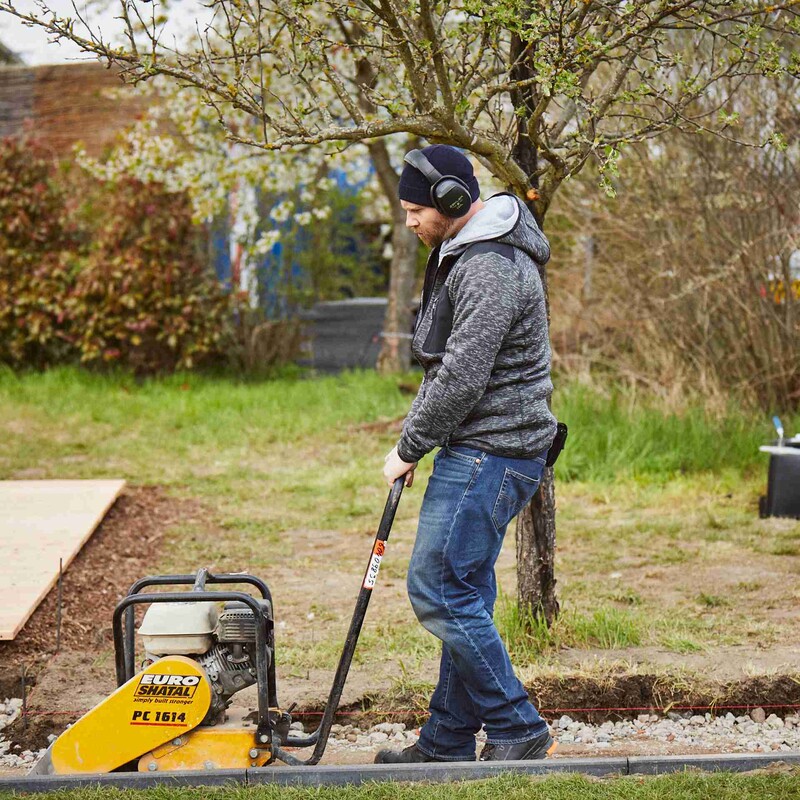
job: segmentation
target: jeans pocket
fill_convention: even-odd
[[[539,486],[540,476],[534,478],[523,474],[509,468],[505,468],[505,472],[497,498],[495,502],[492,516],[494,524],[498,530],[502,529],[524,508],[534,495]]]
[[[479,451],[465,448],[457,449],[448,445],[447,444],[444,448],[446,456],[453,458],[473,466],[479,464],[483,454]]]

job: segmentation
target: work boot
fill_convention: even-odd
[[[395,764],[404,764],[434,762],[439,762],[441,761],[422,752],[414,743],[401,751],[386,749],[381,750],[375,755],[374,763]]]
[[[517,743],[503,744],[486,744],[481,753],[479,761],[537,760],[543,759],[555,751],[557,744],[546,730],[544,733],[533,739]]]

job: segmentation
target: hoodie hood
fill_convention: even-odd
[[[473,243],[494,240],[522,249],[539,265],[546,264],[550,256],[550,246],[531,213],[519,199],[511,194],[504,193],[495,195],[486,200],[482,209],[452,238],[447,240],[442,244],[439,256],[440,262],[445,256],[458,255]]]

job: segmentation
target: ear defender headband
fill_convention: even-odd
[[[430,184],[430,197],[431,203],[435,209],[444,215],[451,218],[459,218],[465,216],[469,211],[472,204],[470,190],[464,181],[454,175],[442,175],[430,162],[420,150],[412,150],[405,155],[404,161],[421,172]]]

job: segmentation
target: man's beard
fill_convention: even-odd
[[[418,234],[420,238],[427,247],[434,248],[450,237],[453,224],[453,220],[445,218],[431,223],[427,226],[424,234]]]

